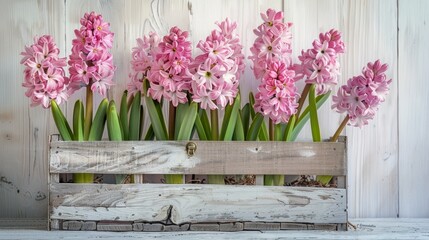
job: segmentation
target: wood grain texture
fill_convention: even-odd
[[[389,64],[388,76],[393,79],[390,94],[380,108],[375,118],[366,126],[361,129],[351,127],[347,127],[345,132],[348,137],[349,163],[348,181],[350,216],[355,217],[395,217],[398,212],[398,139],[397,131],[398,127],[397,113],[398,95],[397,57],[396,52],[397,46],[397,7],[396,0],[384,1],[380,0],[372,1],[365,0],[347,1],[286,0],[284,10],[287,21],[293,22],[293,50],[296,58],[302,49],[307,49],[311,47],[311,42],[317,37],[319,32],[325,32],[333,28],[338,29],[342,32],[347,52],[340,57],[341,73],[338,84],[345,84],[350,77],[360,74],[366,63],[378,59]],[[329,99],[319,111],[319,118],[322,137],[326,138],[332,135],[344,117],[330,110],[332,99]],[[298,139],[311,139],[310,127],[306,127]]]
[[[174,224],[204,222],[264,221],[269,222],[301,222],[324,223],[344,223],[346,219],[346,210],[345,189],[278,187],[248,186],[196,185],[135,184],[110,185],[106,184],[51,184],[51,219],[78,220],[107,220],[130,221],[165,221],[171,213],[171,220]]]
[[[346,166],[345,143],[335,143],[325,142],[321,143],[275,142],[224,142],[194,141],[198,148],[193,156],[188,156],[186,150],[187,141],[179,142],[158,141],[152,142],[141,141],[137,142],[112,142],[108,141],[92,142],[51,142],[50,157],[50,173],[72,173],[76,172],[120,174],[175,174],[179,173],[190,174],[277,174],[294,175],[298,174],[317,175],[346,175],[347,170]]]
[[[429,121],[429,96],[426,90],[429,86],[428,79],[429,70],[426,63],[429,52],[426,46],[429,41],[429,17],[427,13],[429,6],[429,1],[405,1],[399,0],[399,6],[400,10],[399,17],[399,87],[399,140],[399,217],[429,217],[429,197],[427,181],[427,175],[429,171],[429,163],[428,159],[429,152],[428,143],[429,129],[427,125]]]
[[[361,1],[340,2],[340,7],[345,24],[341,26],[348,49],[342,62],[343,66],[342,77],[344,81],[353,76],[361,74],[361,70],[369,61],[373,62],[377,59],[389,64],[389,69],[386,73],[388,77],[393,79],[390,89],[390,93],[385,102],[381,104],[380,108],[375,117],[369,124],[361,129],[353,127],[347,127],[349,164],[348,183],[351,189],[348,193],[350,212],[350,217],[396,217],[398,213],[398,119],[398,90],[397,57],[397,1],[393,0]]]
[[[237,21],[246,56],[250,53],[249,49],[255,37],[251,30],[260,23],[259,13],[269,7],[285,10],[286,21],[293,21],[293,49],[295,60],[301,49],[311,48],[311,42],[319,32],[338,27],[344,34],[348,52],[339,58],[342,66],[340,83],[344,83],[349,77],[358,74],[366,62],[380,58],[391,66],[388,75],[394,79],[391,94],[382,106],[375,119],[362,130],[347,128],[346,133],[349,137],[349,214],[356,217],[381,217],[396,216],[399,208],[400,216],[429,216],[427,202],[429,194],[424,191],[424,174],[429,169],[425,142],[428,102],[427,94],[423,91],[427,85],[425,79],[427,69],[424,58],[428,53],[424,45],[427,41],[427,24],[425,12],[427,5],[426,1],[384,0],[287,0],[283,1],[177,0],[168,1],[110,0],[76,0],[60,1],[46,0],[36,1],[23,0],[19,1],[4,1],[0,12],[2,36],[0,74],[0,217],[46,217],[46,210],[48,151],[48,136],[56,131],[49,112],[38,108],[29,108],[27,99],[21,86],[23,68],[18,64],[23,46],[30,44],[34,35],[50,34],[54,36],[61,50],[61,56],[69,56],[71,49],[71,41],[74,37],[73,30],[79,27],[79,20],[86,11],[96,11],[104,15],[116,35],[113,52],[118,70],[115,75],[116,86],[108,94],[117,101],[128,80],[130,53],[136,39],[153,30],[163,34],[172,26],[176,25],[190,31],[194,46],[215,27],[214,22],[228,17]],[[341,120],[340,116],[329,109],[330,99],[319,112],[323,138],[332,135]],[[248,63],[240,86],[243,96],[257,87],[258,83],[253,77]],[[70,120],[74,100],[79,98],[84,100],[83,91],[73,96],[65,109]],[[311,134],[307,126],[298,140],[311,139]],[[396,49],[399,49],[400,66],[398,62]],[[101,101],[97,95],[95,102]],[[399,37],[397,30],[399,19]],[[399,66],[399,76],[396,70]]]
[[[336,232],[322,230],[304,231],[253,231],[229,232],[162,232],[150,233],[146,232],[142,235],[142,232],[128,232],[124,233],[88,231],[54,231],[21,229],[4,229],[0,230],[0,240],[29,240],[38,239],[55,240],[60,239],[67,240],[86,239],[90,240],[109,239],[142,239],[143,235],[145,239],[185,239],[190,240],[213,239],[297,239],[331,240],[358,239],[373,240],[402,239],[427,240],[429,233],[429,218],[399,219],[379,219],[350,219],[351,223],[357,226],[356,230]]]
[[[24,79],[23,71],[24,67],[19,64],[21,58],[19,54],[23,51],[25,45],[33,44],[33,36],[48,34],[53,36],[63,56],[64,52],[64,1],[56,1],[52,0],[38,1],[3,1],[0,10],[1,30],[0,61],[0,218],[29,218],[46,217],[47,209],[47,179],[48,175],[47,168],[47,143],[49,135],[55,132],[49,111],[39,107],[30,107],[30,102],[24,94],[26,90],[21,85]]]

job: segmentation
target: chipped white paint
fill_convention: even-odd
[[[86,231],[46,231],[46,221],[41,219],[37,225],[45,225],[37,230],[25,229],[1,229],[1,221],[0,224],[0,240],[28,240],[39,239],[54,240],[61,239],[65,240],[86,239],[90,240],[109,239],[183,239],[191,240],[210,239],[303,239],[326,240],[352,240],[356,239],[375,240],[398,239],[404,239],[427,240],[429,235],[429,219],[420,218],[418,219],[350,219],[350,222],[356,226],[356,230],[351,228],[347,231],[336,232],[323,230],[301,231],[254,231],[232,232],[160,232],[156,233],[144,232],[108,232]]]
[[[306,158],[315,156],[317,154],[313,151],[311,150],[307,150],[305,149],[303,150],[299,150],[300,155],[301,157],[305,157]]]
[[[238,141],[226,142],[192,141],[197,145],[197,149],[192,158],[187,155],[186,148],[187,141],[153,141],[142,141],[132,142],[128,141],[118,142],[109,141],[91,142],[67,142],[57,141],[51,143],[50,156],[50,173],[97,173],[120,174],[272,174],[299,175],[303,174],[312,175],[326,175],[345,176],[347,171],[346,166],[346,142],[323,142],[317,143],[309,142],[305,143],[293,142],[242,142]],[[307,154],[302,157],[302,148]],[[249,149],[258,149],[258,151],[249,151]]]
[[[196,185],[135,184],[110,185],[106,184],[63,184],[51,184],[51,219],[78,220],[106,220],[129,221],[166,221],[171,210],[171,220],[174,224],[205,222],[265,221],[270,222],[297,222],[320,223],[345,223],[347,218],[346,213],[346,189],[322,188],[311,188],[248,186]]]

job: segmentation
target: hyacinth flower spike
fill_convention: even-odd
[[[312,132],[314,142],[321,141],[320,131],[318,122],[317,111],[318,105],[318,100],[326,100],[332,89],[338,82],[339,69],[340,65],[338,60],[339,54],[344,53],[345,47],[341,37],[341,33],[334,29],[332,29],[325,33],[320,33],[319,38],[313,41],[313,48],[301,52],[299,59],[301,63],[293,66],[297,74],[296,79],[305,79],[306,84],[299,100],[299,104],[296,116],[299,122],[301,115],[301,109],[308,94],[309,98],[309,103],[308,110],[304,111],[309,114]]]
[[[113,64],[112,54],[109,52],[112,47],[114,34],[110,31],[110,24],[104,21],[102,16],[94,12],[89,13],[85,13],[83,18],[80,19],[81,28],[74,31],[76,37],[72,42],[72,52],[68,60],[70,79],[70,94],[82,88],[86,88],[86,95],[85,114],[82,106],[76,103],[74,112],[77,119],[83,119],[83,134],[74,140],[80,141],[97,140],[101,140],[103,128],[108,114],[108,101],[106,98],[100,103],[93,122],[93,92],[98,92],[101,96],[106,97],[108,89],[114,85],[112,79],[116,68]],[[92,182],[92,174],[80,174],[78,173],[73,176],[74,182]]]
[[[330,140],[335,143],[339,136],[347,124],[353,126],[361,128],[363,126],[368,124],[369,120],[373,119],[381,103],[385,101],[385,99],[389,92],[389,86],[393,80],[387,78],[385,73],[388,68],[388,64],[382,64],[379,59],[374,62],[369,62],[366,67],[363,68],[362,75],[352,77],[347,82],[347,83],[339,88],[337,94],[333,96],[333,102],[332,109],[334,109],[338,112],[347,114],[337,130]]]
[[[66,59],[58,57],[60,52],[51,35],[42,35],[44,36],[34,38],[34,43],[30,46],[25,47],[25,51],[20,54],[23,56],[21,63],[25,66],[23,87],[28,88],[25,94],[31,101],[31,106],[42,105],[43,109],[51,108],[55,123],[63,140],[68,141],[72,141],[74,137],[73,133],[59,106],[69,98],[69,78],[65,76],[64,68],[66,65]]]
[[[151,33],[149,37],[138,40],[139,46],[133,52],[133,73],[131,74],[132,82],[129,86],[129,89],[140,89],[140,82],[143,82],[143,91],[151,123],[151,128],[157,140],[190,140],[197,113],[197,103],[189,103],[189,94],[191,87],[191,78],[187,75],[187,70],[192,60],[191,55],[191,43],[188,39],[189,33],[177,27],[172,27],[167,35],[160,39],[155,34]],[[183,175],[165,175],[166,183],[175,184],[183,183]],[[162,104],[165,100],[169,105],[168,130],[161,110]]]
[[[269,117],[269,140],[285,140],[290,141],[291,135],[290,133],[295,122],[295,114],[298,106],[297,101],[299,97],[295,84],[296,80],[295,71],[291,65],[291,48],[292,36],[290,31],[292,23],[283,23],[283,12],[278,12],[272,9],[268,9],[266,13],[262,13],[261,16],[264,22],[253,31],[257,37],[251,49],[252,55],[249,57],[253,63],[253,71],[256,78],[261,81],[254,102],[252,94],[250,97],[250,102],[253,106],[256,113],[251,126],[247,135],[247,140],[256,140],[257,136],[256,132],[262,127],[259,136],[259,140],[268,140],[262,133],[265,128],[263,120],[265,115]],[[264,176],[264,185],[284,185],[284,176],[279,175],[271,176]]]
[[[228,141],[233,140],[235,132],[235,140],[244,140],[244,131],[240,114],[241,102],[239,92],[239,80],[244,70],[244,56],[242,52],[243,48],[236,33],[237,23],[231,22],[228,18],[217,24],[219,28],[212,31],[205,41],[200,41],[197,46],[201,51],[192,64],[188,73],[192,80],[192,98],[194,102],[198,103],[201,109],[196,121],[196,126],[199,137],[203,140],[219,140]],[[208,182],[212,184],[224,184],[224,175],[209,175]],[[226,109],[220,130],[218,112],[219,108],[221,110]],[[210,123],[208,120],[206,110],[210,110]],[[237,123],[241,127],[236,127]]]

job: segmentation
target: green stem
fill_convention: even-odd
[[[283,186],[284,184],[284,175],[265,175],[264,178],[264,185],[269,186]],[[273,122],[272,119],[269,119],[269,140],[271,141],[278,140],[275,138],[276,134],[275,132],[276,126]]]
[[[301,96],[298,102],[298,106],[296,115],[296,119],[299,119],[299,116],[301,111],[306,98],[309,92],[311,84],[306,84],[301,94]]]
[[[169,107],[169,111],[168,130],[168,140],[175,140],[175,134],[176,110],[176,106],[175,108],[171,101]],[[164,175],[165,181],[168,184],[182,184],[183,182],[183,175],[179,174],[168,174]],[[180,125],[176,127],[180,128]]]
[[[312,84],[309,91],[309,99],[310,119],[310,123],[312,132],[313,142],[320,142],[321,140],[320,130],[319,125],[317,110],[316,99],[316,92],[315,94],[316,89],[316,85],[314,84]]]
[[[90,173],[74,173],[73,176],[73,182],[76,183],[93,183],[93,180],[94,174]]]
[[[212,140],[214,141],[218,141],[219,139],[219,129],[218,110],[216,109],[210,111],[211,123],[211,130]],[[224,176],[222,175],[208,175],[208,183],[211,184],[217,184],[224,185]]]
[[[88,141],[92,123],[93,107],[93,93],[89,84],[86,89],[86,108],[84,126],[84,141]],[[76,183],[92,183],[94,174],[88,173],[76,173],[74,174],[73,175],[73,181]]]
[[[335,133],[333,137],[332,136],[330,140],[331,142],[335,142],[337,141],[339,136],[347,124],[349,120],[349,115],[347,115],[344,119]]]
[[[93,93],[89,84],[86,89],[86,111],[85,115],[84,132],[84,140],[86,141],[88,140],[91,127],[92,123],[93,107]]]
[[[172,102],[170,102],[169,107],[169,115],[168,128],[169,140],[174,140],[175,134],[175,130],[176,112],[176,106],[175,108]],[[178,126],[179,128],[181,127],[179,126]]]
[[[214,110],[210,110],[211,124],[211,130],[212,140],[216,141],[219,140],[219,129],[218,114],[218,110],[216,109],[212,109]]]
[[[165,183],[170,184],[182,184],[183,182],[183,175],[177,174],[167,174],[169,175],[164,175],[165,181]]]

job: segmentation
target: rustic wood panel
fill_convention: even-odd
[[[25,44],[30,44],[34,35],[48,33],[52,34],[58,42],[63,56],[69,56],[74,29],[79,27],[79,19],[85,11],[93,10],[102,13],[111,24],[116,36],[114,50],[114,60],[118,68],[115,79],[118,84],[109,94],[117,101],[128,78],[130,52],[135,43],[135,39],[152,30],[162,33],[175,24],[190,31],[194,45],[214,27],[213,22],[228,17],[239,22],[239,29],[247,57],[254,37],[251,30],[260,23],[258,14],[269,6],[280,10],[284,4],[286,20],[294,22],[293,32],[294,38],[293,49],[295,57],[303,49],[310,47],[310,43],[320,31],[325,31],[332,27],[337,27],[345,34],[348,51],[341,57],[342,75],[340,82],[344,83],[348,77],[358,74],[365,63],[378,57],[391,64],[390,73],[394,80],[391,94],[374,121],[362,130],[347,128],[350,143],[348,184],[350,197],[349,210],[351,216],[366,217],[396,216],[398,209],[398,198],[402,216],[429,216],[425,207],[429,194],[418,190],[423,188],[425,172],[428,168],[424,142],[427,131],[424,124],[427,119],[428,100],[424,93],[426,72],[423,57],[427,55],[423,45],[427,39],[426,28],[426,1],[364,0],[350,1],[296,0],[274,1],[183,0],[161,1],[138,0],[100,1],[79,0],[61,1],[44,0],[40,1],[17,1],[5,1],[0,12],[2,36],[0,74],[0,178],[0,217],[46,217],[46,197],[48,136],[56,131],[49,112],[38,108],[30,108],[20,85],[22,80],[22,68],[19,64],[19,53]],[[324,137],[331,135],[340,120],[339,115],[330,112],[328,102],[320,112],[322,133]],[[257,83],[253,78],[249,67],[247,66],[242,83],[242,94],[256,89]],[[74,99],[84,97],[80,92],[69,101],[67,112],[70,117]],[[306,127],[299,140],[311,139],[311,132]],[[401,137],[401,147],[398,155],[398,130]],[[401,65],[397,64],[396,48],[398,48]],[[397,39],[397,20],[399,20],[399,45]],[[398,81],[397,66],[401,77],[405,81]],[[32,9],[30,13],[22,9]]]
[[[397,239],[404,239],[427,240],[429,233],[429,219],[420,218],[408,219],[410,218],[392,219],[369,218],[365,219],[350,219],[351,223],[358,227],[356,230],[337,232],[323,230],[303,231],[252,231],[230,232],[151,232],[142,233],[139,229],[134,230],[139,232],[119,232],[75,231],[47,231],[42,228],[37,230],[23,229],[0,229],[0,240],[9,240],[13,239],[26,240],[40,239],[53,240],[62,239],[67,240],[86,239],[90,240],[109,239],[142,239],[142,235],[146,239],[185,239],[189,240],[212,239],[312,239],[316,240],[357,239],[374,240]],[[46,221],[39,220],[40,224],[46,224]]]
[[[51,142],[50,157],[50,173],[70,173],[77,172],[121,174],[173,174],[177,173],[210,174],[284,174],[288,175],[305,174],[346,175],[347,170],[346,166],[345,143],[312,143],[260,142],[221,142],[195,141],[198,148],[192,157],[188,157],[185,146],[188,142],[173,142],[163,141],[147,142],[143,141],[139,142],[60,142]]]
[[[426,46],[429,41],[429,18],[428,14],[429,5],[429,1],[406,1],[400,0],[399,3],[399,40],[399,94],[401,98],[399,102],[399,181],[399,217],[429,217],[429,195],[427,181],[426,177],[429,171],[429,163],[428,158],[429,152],[427,136],[429,135],[429,129],[427,125],[429,121],[429,98],[426,90],[429,86],[428,79],[429,70],[426,63],[429,52]]]
[[[388,76],[393,79],[390,89],[390,93],[386,100],[381,106],[374,119],[366,126],[361,129],[353,127],[347,127],[349,161],[348,168],[348,184],[350,188],[348,195],[350,211],[350,217],[396,217],[398,213],[398,128],[398,78],[397,69],[398,65],[397,58],[397,0],[381,0],[373,1],[362,0],[358,1],[340,1],[340,8],[344,21],[342,27],[348,49],[342,62],[343,66],[342,77],[344,81],[350,77],[361,73],[361,69],[369,62],[378,59],[389,64]]]
[[[345,132],[349,141],[349,167],[348,180],[350,217],[395,217],[398,212],[398,138],[397,132],[398,126],[397,113],[398,100],[397,49],[397,0],[391,0],[326,1],[306,0],[286,0],[284,8],[286,20],[293,22],[293,50],[296,58],[302,49],[310,48],[312,40],[317,37],[319,32],[325,32],[332,28],[338,29],[342,32],[346,46],[346,53],[340,57],[341,73],[338,84],[344,84],[351,77],[359,74],[368,61],[374,61],[379,58],[390,65],[387,75],[393,79],[390,94],[381,107],[375,118],[369,125],[362,128],[347,127]],[[334,113],[330,108],[332,100],[330,98],[319,111],[319,119],[322,136],[326,138],[334,133],[344,116]],[[311,139],[311,133],[309,125],[298,139]],[[409,105],[409,101],[403,100],[404,106]],[[400,45],[404,50],[408,52],[406,45]],[[410,146],[414,146],[414,140],[409,140]],[[408,6],[416,6],[411,2],[407,2]],[[408,170],[406,174],[412,174]]]
[[[24,1],[3,1],[0,10],[1,30],[0,61],[0,218],[29,218],[46,217],[47,209],[47,182],[48,136],[56,131],[50,123],[52,122],[49,110],[45,110],[41,107],[30,107],[30,102],[24,94],[25,90],[21,85],[24,78],[23,73],[24,67],[19,64],[21,58],[19,54],[23,51],[25,45],[33,44],[33,36],[38,35],[49,34],[53,36],[62,54],[64,54],[64,40],[65,36],[64,25],[64,1],[56,1],[52,0],[38,1],[22,0]]]
[[[249,186],[194,185],[136,184],[108,185],[104,184],[51,184],[51,219],[78,220],[107,220],[130,221],[162,221],[167,219],[171,212],[171,221],[176,224],[202,222],[264,221],[269,222],[302,222],[325,223],[344,223],[346,219],[346,212],[345,189],[277,187]]]

